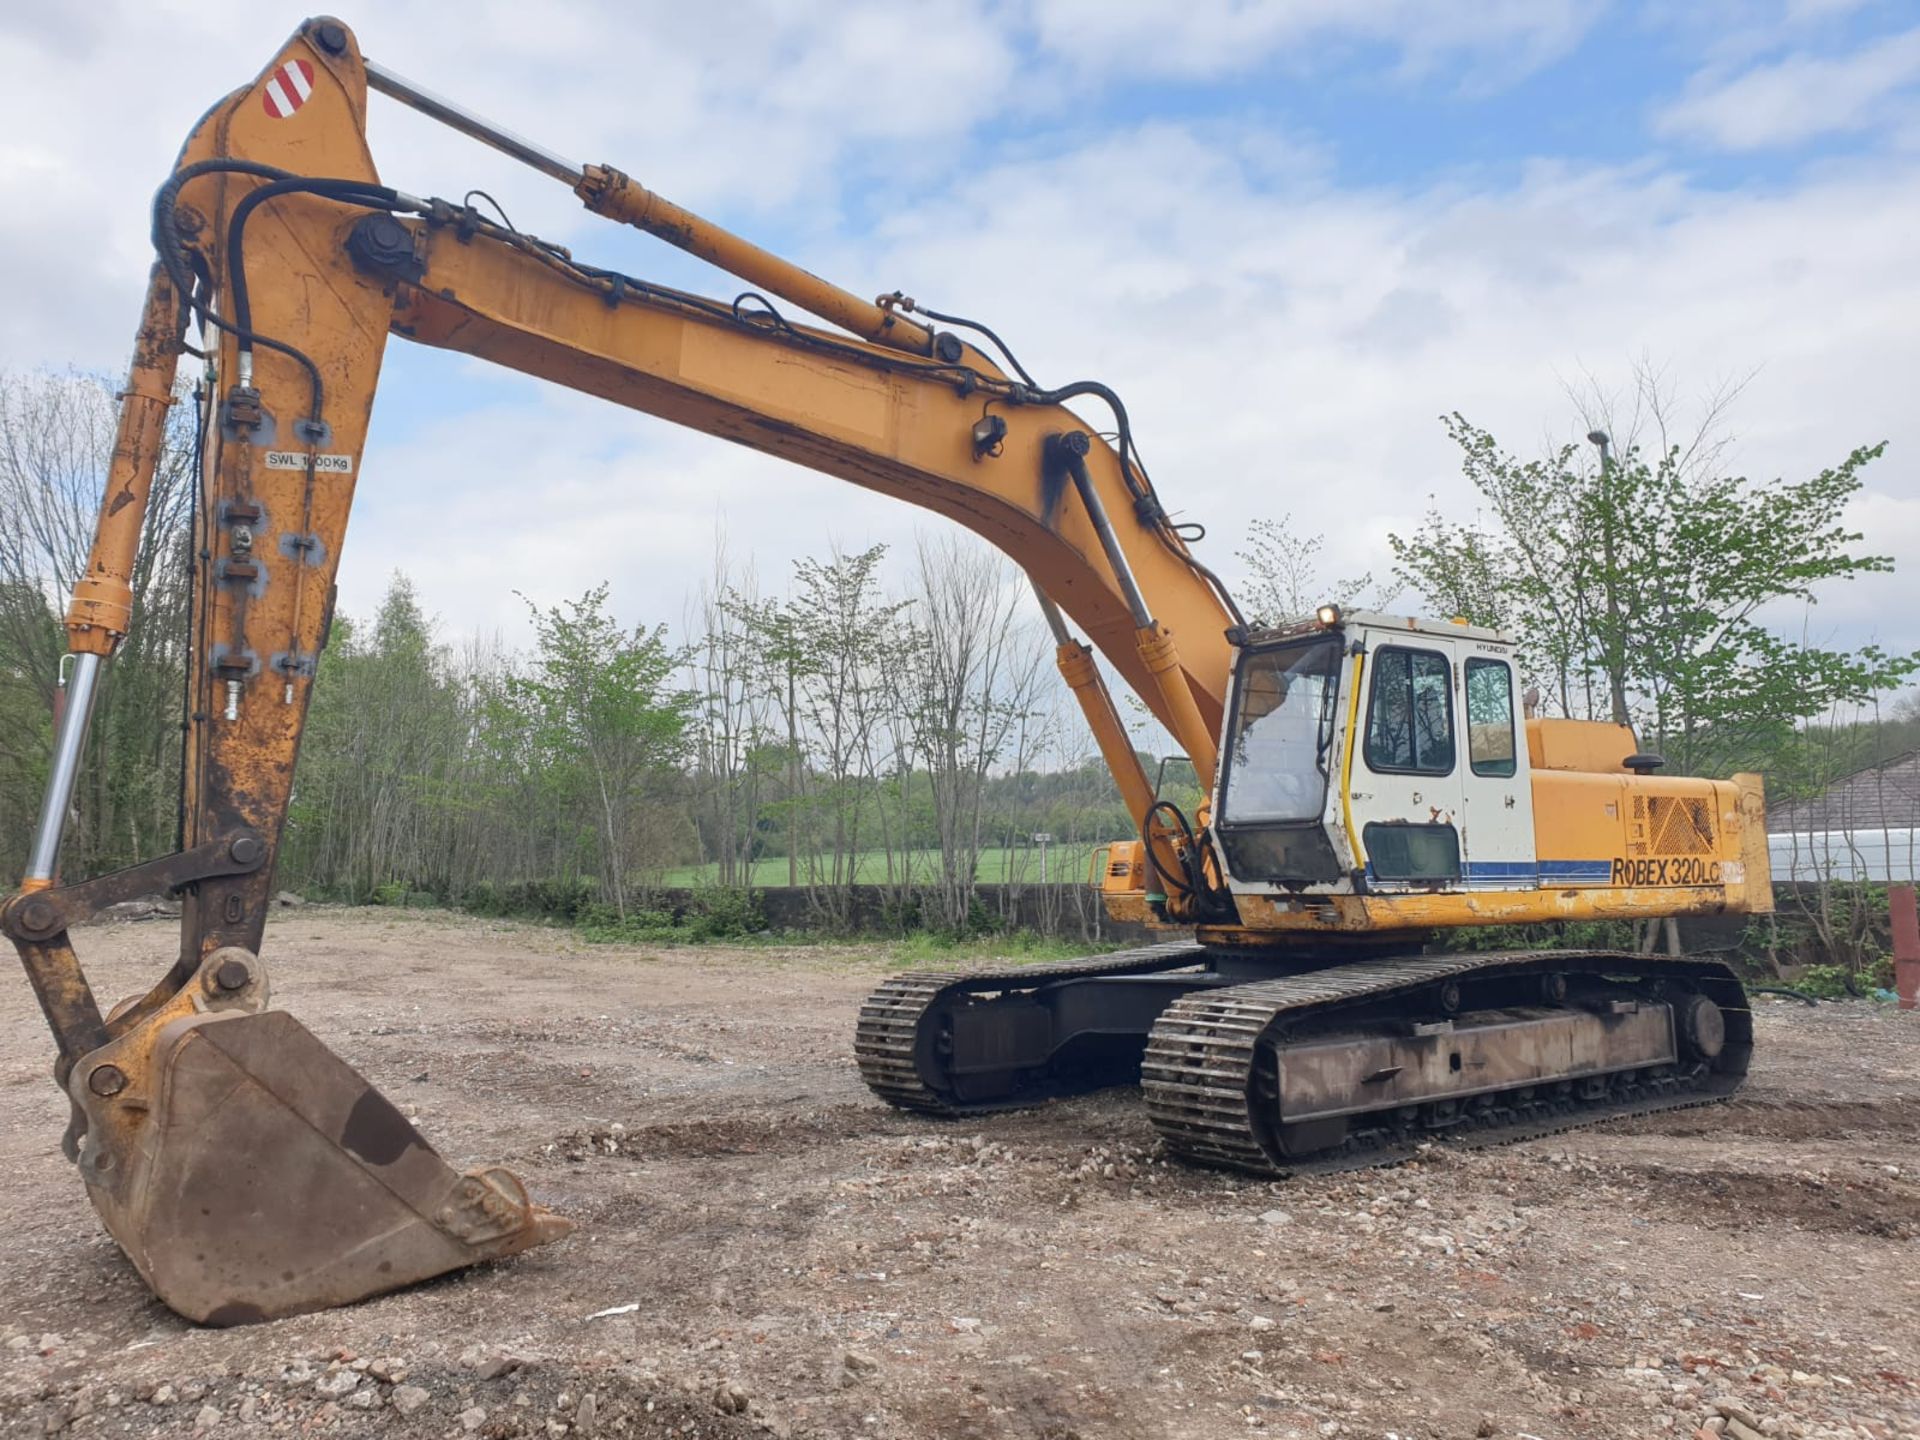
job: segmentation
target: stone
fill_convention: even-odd
[[[484,1423],[487,1417],[487,1413],[483,1408],[476,1406],[462,1411],[457,1418],[463,1430],[469,1433],[477,1432]]]
[[[499,1378],[521,1368],[523,1362],[521,1358],[504,1351],[476,1344],[468,1346],[460,1353],[459,1364],[472,1371],[483,1381]]]
[[[594,1434],[597,1423],[597,1398],[595,1393],[590,1391],[581,1398],[575,1411],[573,1424],[575,1432],[583,1436],[590,1436]]]
[[[300,908],[307,903],[303,897],[294,892],[283,890],[277,893],[276,902],[279,906],[287,908]]]
[[[842,1364],[845,1370],[857,1375],[868,1375],[876,1373],[880,1368],[880,1361],[870,1354],[854,1349],[849,1349],[842,1355]]]
[[[390,1398],[391,1405],[401,1416],[411,1416],[428,1403],[431,1398],[430,1392],[418,1385],[402,1384],[394,1389]]]
[[[361,1378],[359,1374],[348,1368],[324,1373],[313,1382],[313,1389],[326,1399],[336,1400],[348,1395],[359,1387]]]
[[[741,1414],[745,1413],[751,1400],[747,1391],[735,1381],[729,1379],[721,1381],[715,1388],[712,1397],[713,1406],[724,1414]]]
[[[1278,1209],[1272,1209],[1262,1213],[1259,1217],[1260,1222],[1265,1225],[1274,1226],[1284,1225],[1290,1223],[1292,1219],[1291,1213]]]
[[[348,1396],[344,1403],[347,1407],[362,1410],[371,1410],[379,1408],[383,1402],[380,1390],[377,1386],[370,1385],[361,1387]]]
[[[176,1399],[176,1393],[173,1386],[167,1383],[162,1383],[154,1388],[149,1397],[149,1403],[158,1406],[172,1405]]]
[[[1266,1331],[1274,1329],[1277,1323],[1273,1318],[1262,1315],[1254,1315],[1249,1322],[1249,1327],[1255,1331]]]
[[[221,1411],[212,1404],[203,1405],[195,1417],[195,1431],[202,1432],[209,1430],[217,1426],[223,1417]]]

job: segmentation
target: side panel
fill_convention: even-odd
[[[1660,779],[1557,771],[1534,772],[1532,786],[1543,883],[1572,886],[1640,887],[1745,885],[1742,837],[1749,826],[1742,812],[1740,787],[1732,783],[1682,777]]]

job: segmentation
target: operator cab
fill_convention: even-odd
[[[1364,612],[1348,615],[1329,605],[1315,618],[1250,634],[1238,658],[1215,802],[1213,830],[1234,894],[1339,893],[1530,887],[1538,883],[1527,761],[1510,643],[1490,629]]]

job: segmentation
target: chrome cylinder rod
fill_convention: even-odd
[[[1029,575],[1029,580],[1049,628],[1057,645],[1063,646],[1073,643],[1071,633],[1059,608]]]
[[[27,888],[43,888],[51,883],[55,874],[65,821],[75,788],[102,661],[98,654],[83,652],[74,656],[74,667],[67,686],[66,706],[56,738],[51,770],[24,877]]]
[[[1129,608],[1136,629],[1151,629],[1155,622],[1093,481],[1086,460],[1092,444],[1085,432],[1072,431],[1049,435],[1046,442],[1049,462],[1063,467],[1070,476],[1091,519],[1116,581]]]
[[[363,61],[370,87],[571,186],[578,186],[583,178],[583,167],[498,126],[458,104],[421,87],[372,60]]]

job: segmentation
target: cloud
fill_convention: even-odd
[[[1121,389],[1166,503],[1209,525],[1208,560],[1231,571],[1233,540],[1252,519],[1284,513],[1326,536],[1329,572],[1386,571],[1384,533],[1412,526],[1432,492],[1456,515],[1473,506],[1435,416],[1459,408],[1522,454],[1584,431],[1565,390],[1588,373],[1624,386],[1636,357],[1653,356],[1688,399],[1756,371],[1731,419],[1730,467],[1759,476],[1812,474],[1868,440],[1892,439],[1889,457],[1868,472],[1868,506],[1915,493],[1920,423],[1903,397],[1920,365],[1920,276],[1911,264],[1910,237],[1920,229],[1920,165],[1865,166],[1768,193],[1724,192],[1655,168],[1534,165],[1510,186],[1347,189],[1312,182],[1268,188],[1224,147],[1181,127],[1148,126],[1057,156],[998,167],[948,198],[896,217],[884,233],[879,269],[966,313],[983,313],[1044,381],[1096,373]],[[1920,621],[1907,614],[1920,537],[1889,535],[1904,572],[1849,589],[1848,628],[1920,646]]]
[[[1910,119],[1917,102],[1913,87],[1920,81],[1920,28],[1882,38],[1851,53],[1832,57],[1797,54],[1730,74],[1714,69],[1697,76],[1680,99],[1662,108],[1654,119],[1658,133],[1737,151],[1796,145],[1824,136],[1879,127],[1902,117]]]
[[[1326,536],[1329,573],[1387,572],[1385,535],[1414,526],[1433,495],[1456,516],[1473,509],[1436,416],[1457,407],[1521,454],[1585,430],[1566,391],[1587,377],[1624,388],[1636,358],[1650,355],[1675,379],[1679,403],[1752,373],[1730,420],[1729,467],[1761,477],[1810,475],[1865,441],[1891,439],[1854,519],[1902,568],[1834,591],[1817,616],[1846,640],[1920,646],[1910,594],[1920,546],[1913,524],[1920,425],[1905,396],[1920,363],[1920,287],[1905,240],[1920,227],[1920,167],[1833,172],[1786,193],[1727,194],[1657,169],[1535,166],[1510,186],[1343,189],[1307,176],[1276,184],[1222,135],[1155,123],[1061,152],[990,166],[947,196],[892,216],[873,234],[841,238],[821,267],[833,275],[873,277],[994,325],[1045,384],[1097,376],[1121,390],[1166,504],[1210,528],[1201,554],[1226,572],[1249,522],[1282,514]],[[349,603],[365,609],[390,569],[405,568],[455,624],[516,624],[512,585],[549,599],[611,576],[624,614],[675,619],[723,516],[736,552],[753,551],[764,583],[780,585],[791,559],[840,543],[907,545],[914,527],[943,524],[881,496],[517,379],[511,396],[477,415],[374,441],[344,581]],[[397,486],[391,478],[457,474],[458,502],[445,485]],[[381,406],[409,407],[406,389],[389,387]],[[1081,412],[1100,428],[1109,418],[1090,403]]]
[[[855,150],[868,168],[910,163],[915,153],[945,154],[1002,104],[1018,73],[1008,30],[989,8],[949,3],[904,8],[878,0],[846,0],[827,8],[745,0],[717,12],[697,5],[633,7],[604,0],[529,9],[508,0],[471,0],[452,24],[446,6],[409,0],[372,9],[356,35],[367,55],[576,161],[613,163],[686,203],[763,232],[772,224],[837,225],[842,174]],[[0,202],[12,220],[0,233],[0,269],[8,276],[9,304],[0,315],[0,362],[19,363],[52,354],[116,366],[127,351],[148,262],[149,200],[194,124],[216,95],[251,79],[308,13],[304,8],[242,4],[237,0],[127,0],[81,8],[10,6],[0,19]],[[470,185],[496,194],[519,225],[562,241],[589,229],[606,232],[563,187],[377,95],[369,103],[369,137],[386,181],[417,193],[459,195]],[[658,257],[664,247],[636,235],[617,242],[623,255]]]
[[[1370,43],[1398,56],[1403,72],[1423,75],[1447,60],[1466,61],[1480,82],[1518,77],[1562,56],[1576,44],[1602,8],[1595,0],[1498,0],[1467,6],[1436,5],[1418,0],[1037,0],[1031,13],[1040,46],[1072,70],[1188,78],[1246,72],[1277,56],[1298,62],[1330,47]]]
[[[1866,440],[1892,439],[1859,513],[1902,572],[1846,588],[1818,612],[1847,636],[1920,647],[1920,613],[1912,603],[1920,423],[1907,394],[1920,367],[1920,284],[1910,240],[1920,229],[1920,155],[1868,154],[1752,189],[1702,182],[1655,159],[1600,165],[1513,156],[1496,181],[1472,171],[1361,186],[1342,181],[1338,139],[1229,111],[1096,123],[1061,94],[1125,101],[1138,76],[1235,77],[1263,59],[1307,66],[1329,45],[1383,47],[1391,67],[1526,66],[1576,43],[1589,6],[1238,5],[962,6],[847,5],[727,7],[724,25],[698,7],[543,7],[538,25],[506,0],[478,0],[451,26],[438,6],[381,6],[360,33],[369,54],[576,159],[606,159],[863,294],[896,288],[995,326],[1043,381],[1100,377],[1121,389],[1166,504],[1211,527],[1202,555],[1225,571],[1250,520],[1284,514],[1326,536],[1330,573],[1386,572],[1385,535],[1416,523],[1432,493],[1455,515],[1472,511],[1436,416],[1458,408],[1520,452],[1576,433],[1565,385],[1590,371],[1615,384],[1646,354],[1695,392],[1758,371],[1733,416],[1735,467],[1757,475],[1810,474]],[[903,550],[929,516],[839,482],[457,357],[429,356],[392,346],[340,578],[347,611],[368,614],[394,568],[407,571],[452,633],[525,629],[516,587],[547,604],[608,578],[626,621],[678,620],[723,518],[735,555],[754,554],[764,587],[779,588],[794,557],[885,540]],[[208,0],[0,18],[0,198],[14,222],[0,232],[10,303],[0,314],[0,363],[117,366],[126,352],[147,262],[146,200],[211,93],[253,74],[301,15]],[[389,180],[414,190],[490,189],[521,224],[566,241],[585,257],[679,284],[694,271],[656,243],[588,217],[562,188],[378,100],[371,137]]]

